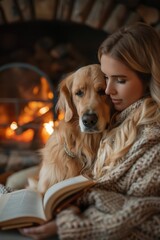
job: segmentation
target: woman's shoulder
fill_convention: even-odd
[[[133,147],[137,146],[137,149],[145,148],[147,149],[154,148],[159,151],[160,143],[160,125],[155,123],[154,124],[150,124],[142,125],[139,129],[139,130],[136,141],[134,142]]]
[[[148,139],[148,137],[153,138],[160,138],[160,124],[155,122],[154,123],[146,124],[141,126],[140,129],[140,134],[142,134],[142,135],[147,137]]]

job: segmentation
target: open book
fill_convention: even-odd
[[[35,224],[41,224],[45,222],[50,220],[54,214],[60,210],[65,207],[77,197],[77,195],[81,193],[84,189],[89,187],[95,184],[94,182],[81,175],[71,178],[65,180],[55,184],[48,189],[45,194],[44,197],[39,193],[33,190],[26,189],[20,190],[5,194],[0,196],[0,229],[7,229],[18,228]]]

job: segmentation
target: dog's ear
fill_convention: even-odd
[[[73,111],[74,107],[73,107],[71,91],[73,79],[73,74],[72,74],[67,77],[68,78],[63,79],[59,85],[59,97],[56,108],[58,109],[56,110],[60,110],[64,112],[64,116],[65,122],[69,122],[72,119],[73,115]]]

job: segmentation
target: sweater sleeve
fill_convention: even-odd
[[[58,215],[56,220],[58,228],[58,232],[61,239],[65,240],[65,239],[69,240],[73,239],[98,240],[104,239],[113,240],[121,239],[126,240],[136,239],[151,240],[158,240],[160,236],[159,226],[160,220],[160,197],[147,197],[143,198],[135,197],[131,197],[125,196],[121,194],[104,190],[93,188],[90,192],[86,194],[87,201],[85,203],[85,207],[83,204],[84,211],[80,213],[76,213],[71,209],[67,209],[63,211]]]

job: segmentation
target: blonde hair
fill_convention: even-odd
[[[128,151],[136,139],[139,126],[146,124],[157,122],[160,123],[160,46],[160,38],[158,34],[155,29],[150,26],[143,23],[136,23],[134,25],[122,28],[118,31],[111,35],[103,42],[99,48],[98,53],[99,62],[101,60],[101,56],[109,54],[112,57],[120,61],[134,71],[139,76],[143,83],[147,88],[148,92],[151,97],[146,98],[143,104],[138,108],[134,110],[134,114],[126,119],[124,121],[119,127],[114,128],[107,133],[104,140],[102,142],[98,153],[97,158],[93,172],[93,175],[97,178],[103,179],[103,177],[108,169],[110,169],[121,161],[123,161],[123,157]]]

